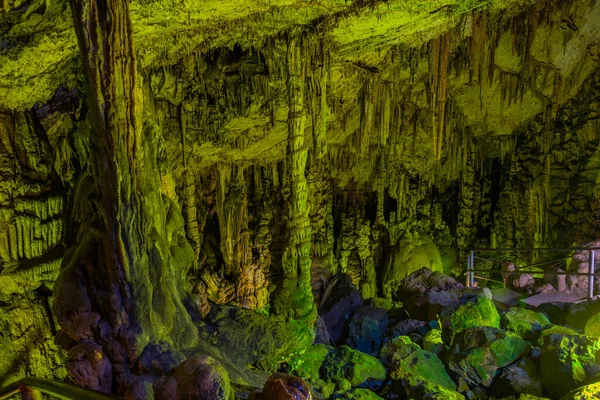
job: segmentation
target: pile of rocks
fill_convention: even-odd
[[[190,357],[153,384],[154,397],[158,399],[176,399],[193,398],[227,400],[239,399],[266,400],[350,399],[360,400],[395,399],[502,399],[509,400],[560,399],[600,399],[600,322],[600,303],[570,304],[544,304],[538,312],[523,308],[512,308],[499,313],[487,288],[466,288],[451,277],[423,268],[406,277],[399,288],[394,301],[379,299],[364,300],[348,276],[337,276],[323,295],[317,325],[317,333],[314,343],[287,360],[279,372],[272,374],[261,389],[233,390],[226,370],[212,358],[205,356]],[[228,315],[236,310],[223,309]]]
[[[600,365],[600,303],[570,304],[547,304],[538,312],[523,308],[513,308],[499,312],[495,306],[489,290],[485,288],[466,288],[451,277],[424,268],[411,274],[402,282],[395,297],[396,303],[379,299],[363,300],[349,278],[341,276],[334,280],[331,297],[323,299],[316,343],[304,353],[289,363],[288,373],[302,378],[313,388],[313,398],[344,399],[396,399],[405,398],[422,399],[597,399],[600,395]]]

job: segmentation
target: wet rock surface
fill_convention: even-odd
[[[319,313],[323,321],[325,327],[333,344],[339,344],[340,342],[347,333],[348,328],[346,323],[354,313],[358,309],[363,306],[363,299],[361,293],[354,285],[350,276],[345,275],[338,275],[328,288],[324,295]]]
[[[366,305],[356,310],[353,315],[349,323],[348,335],[346,342],[349,346],[362,352],[373,355],[377,355],[383,343],[387,328],[388,322],[388,311],[374,306]]]
[[[157,400],[167,399],[181,400],[194,398],[204,400],[233,400],[234,394],[229,381],[229,377],[227,371],[213,358],[206,356],[194,356],[186,360],[167,374],[157,380],[154,384],[154,395]]]

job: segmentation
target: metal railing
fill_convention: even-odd
[[[0,400],[5,399],[16,394],[20,393],[22,400],[40,400],[42,393],[64,400],[114,400],[119,398],[102,393],[62,382],[47,379],[31,377],[26,377],[3,388],[0,388]]]
[[[594,296],[594,278],[600,274],[595,272],[595,257],[596,253],[600,248],[582,247],[575,247],[573,248],[498,248],[494,249],[490,248],[476,249],[470,251],[467,258],[466,283],[466,287],[473,287],[474,283],[475,273],[523,274],[565,275],[578,276],[588,276],[587,298],[591,300]],[[581,273],[577,272],[550,270],[543,270],[531,271],[524,269],[517,269],[513,271],[508,271],[500,269],[475,269],[475,260],[496,263],[503,266],[504,262],[476,256],[477,253],[491,253],[493,252],[534,252],[541,253],[545,252],[552,253],[556,253],[563,252],[569,254],[573,254],[576,252],[588,252],[588,272]],[[569,256],[557,259],[530,266],[528,267],[533,267],[551,264],[555,266],[562,264],[566,264],[565,259]],[[493,281],[495,280],[482,277],[477,277]]]

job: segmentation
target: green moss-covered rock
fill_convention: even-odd
[[[396,308],[401,308],[402,306],[402,302],[393,301],[389,299],[384,298],[380,298],[374,297],[376,298],[371,298],[368,303],[376,307],[384,309],[389,311],[390,310]]]
[[[446,348],[445,344],[443,343],[442,336],[442,331],[438,329],[432,329],[423,336],[423,341],[422,346],[424,350],[434,353],[439,356]]]
[[[337,394],[332,397],[332,399],[347,400],[384,400],[382,398],[370,390],[361,388],[357,388],[346,392],[342,394]]]
[[[600,382],[595,382],[597,383],[590,384],[576,389],[568,393],[559,399],[561,400],[594,400],[600,398]]]
[[[589,318],[585,325],[584,331],[585,335],[591,337],[596,338],[600,338],[600,313],[597,313]]]
[[[341,379],[347,379],[354,386],[358,386],[370,379],[377,380],[383,380],[386,376],[386,371],[381,362],[377,358],[352,349],[347,346],[342,346],[337,348],[326,356],[320,371],[322,378],[327,381],[338,381]]]
[[[546,337],[554,334],[565,335],[582,335],[577,331],[568,327],[560,325],[549,325],[541,331],[537,342],[538,346],[543,346]]]
[[[307,322],[302,320],[287,319],[277,316],[267,317],[250,310],[226,306],[213,307],[205,321],[215,329],[212,334],[205,333],[203,338],[226,354],[235,362],[244,366],[253,366],[266,371],[275,371],[280,363],[288,361],[311,346],[314,339],[314,330]]]
[[[497,373],[501,368],[511,364],[527,354],[531,348],[531,344],[513,333],[490,327],[474,327],[463,331],[458,334],[449,350],[448,357],[448,368],[469,385],[481,387],[489,387]]]
[[[319,374],[320,368],[327,355],[329,354],[332,348],[322,344],[310,346],[304,353],[292,358],[288,363],[290,367],[290,372],[296,375],[306,379],[316,380],[319,379]]]
[[[332,382],[325,382],[324,380],[320,379],[313,383],[313,384],[316,389],[323,395],[323,397],[327,399],[327,398],[331,397],[335,390],[336,385]]]
[[[554,397],[560,397],[591,380],[600,377],[600,366],[597,362],[600,349],[600,341],[580,335],[569,335],[554,334],[545,336],[541,356],[541,375],[545,389]]]
[[[538,310],[545,313],[549,318],[552,323],[559,325],[565,325],[577,329],[584,330],[586,324],[592,317],[600,312],[600,301],[594,301],[586,301],[579,303],[570,303],[558,302],[541,304],[538,308]]]
[[[388,351],[394,350],[391,360],[390,377],[397,381],[407,395],[412,397],[425,395],[431,391],[436,392],[438,387],[455,390],[456,386],[448,374],[441,360],[433,353],[421,349],[418,345],[414,344],[408,336],[400,336],[392,340],[393,346],[388,347]],[[425,391],[426,386],[428,390]]]
[[[417,234],[403,236],[392,250],[384,268],[383,289],[385,298],[389,299],[393,298],[398,287],[404,278],[413,272],[425,267],[432,271],[443,272],[443,267],[439,250],[435,244],[427,235]]]
[[[517,396],[504,397],[499,400],[551,400],[545,397],[541,397],[533,395],[525,394],[521,394]]]
[[[505,313],[503,314],[501,319],[502,327],[506,330],[512,332],[529,341],[535,341],[542,329],[550,323],[546,315],[522,308],[515,307],[510,309]]]
[[[500,328],[500,317],[496,308],[492,300],[487,297],[477,294],[472,295],[468,295],[462,298],[459,304],[448,307],[443,310],[440,316],[440,320],[442,327],[442,338],[445,344],[450,345],[455,335],[469,328],[476,327],[485,327]]]
[[[343,378],[336,382],[336,390],[340,392],[345,392],[349,391],[352,387],[352,384],[347,379],[343,379]]]

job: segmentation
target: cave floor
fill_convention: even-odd
[[[556,291],[556,290],[529,296],[520,293],[507,288],[500,288],[491,290],[494,302],[498,308],[504,310],[521,304],[529,307],[536,308],[543,303],[562,302],[574,303],[583,300],[587,298],[586,294],[582,293],[567,293]]]

